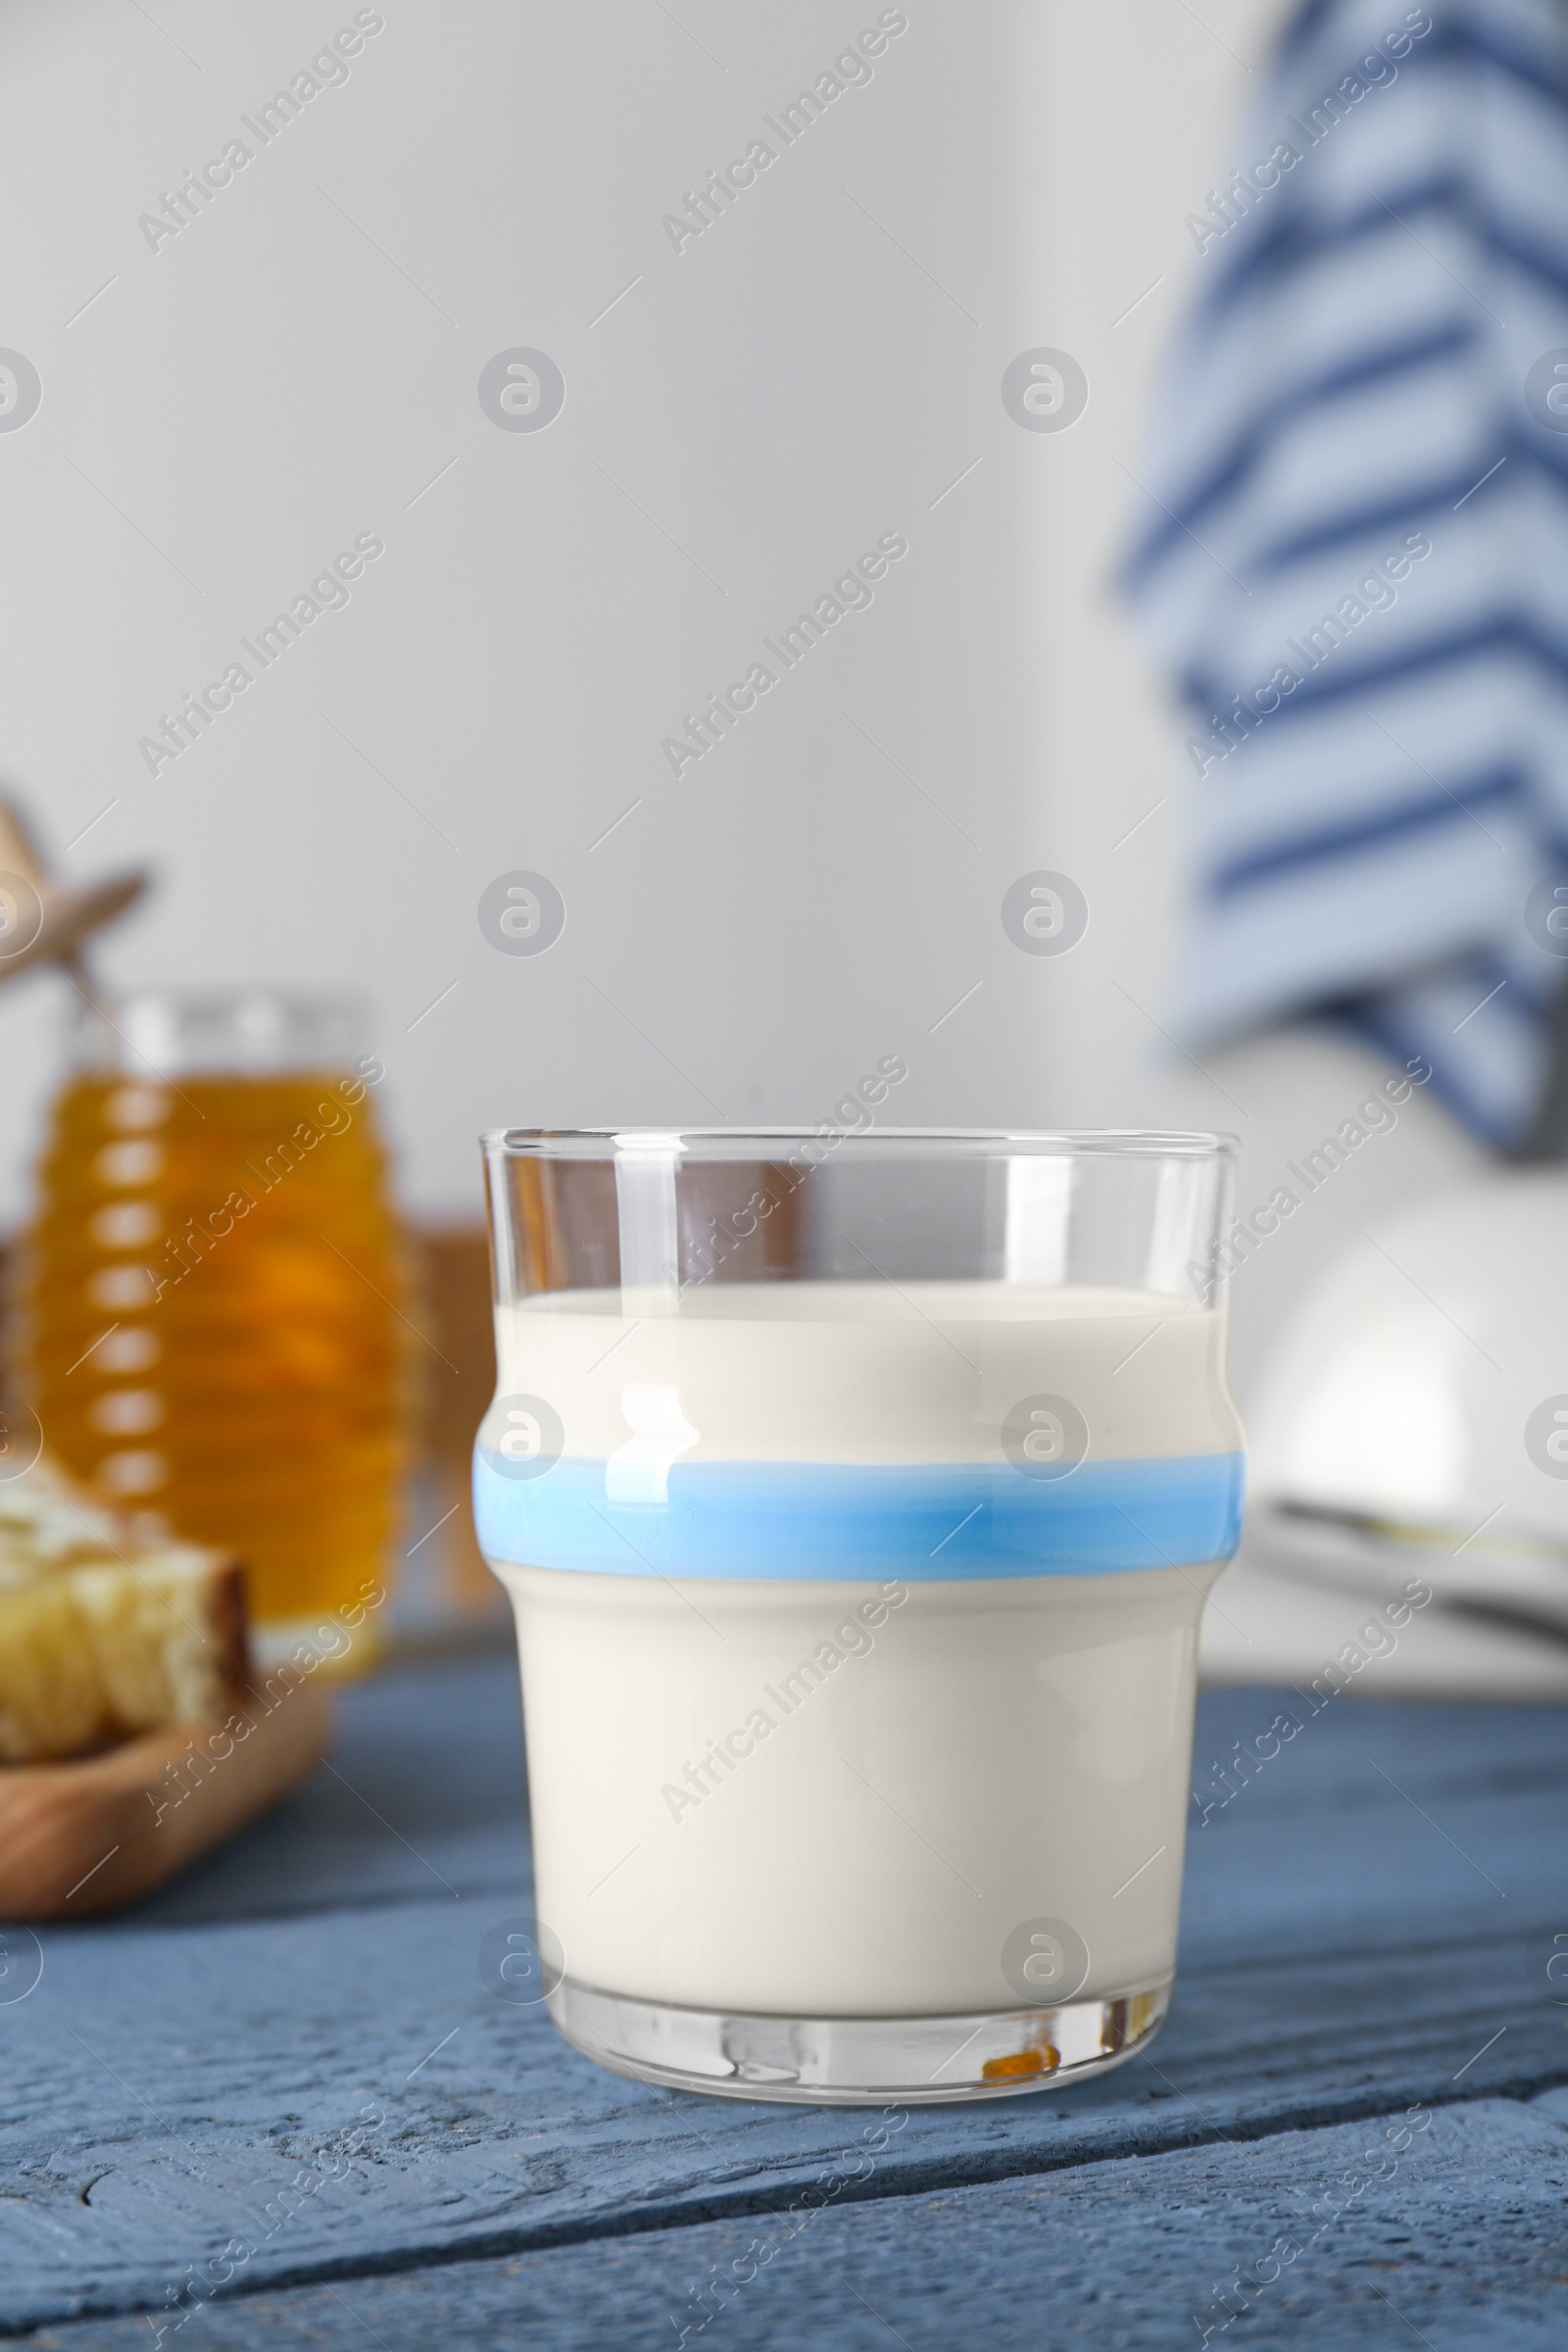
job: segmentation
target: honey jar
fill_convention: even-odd
[[[56,1102],[38,1173],[38,1203],[24,1254],[21,1312],[24,1378],[49,1446],[94,1493],[156,1531],[229,1548],[243,1559],[263,1655],[280,1655],[299,1637],[354,1670],[379,1648],[404,1457],[408,1362],[402,1255],[373,1103],[383,1065],[360,1052],[361,1020],[351,1004],[260,991],[155,991],[79,1012],[71,1073]]]

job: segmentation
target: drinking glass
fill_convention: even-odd
[[[872,1105],[860,1132],[498,1132],[484,1138],[495,1272],[498,1393],[477,1436],[474,1477],[479,1543],[514,1603],[522,1678],[538,1922],[508,1964],[532,1975],[564,2035],[602,2065],[650,2082],[752,2098],[920,2102],[1013,2094],[1104,2070],[1143,2046],[1164,2016],[1173,1978],[1201,1607],[1240,1532],[1244,1440],[1225,1380],[1225,1323],[1209,1278],[1228,1204],[1232,1148],[1213,1135],[878,1132]]]

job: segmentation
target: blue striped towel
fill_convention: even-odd
[[[1236,141],[1237,168],[1189,219],[1199,288],[1164,382],[1126,586],[1188,711],[1187,765],[1196,780],[1196,906],[1178,1018],[1188,1042],[1219,1041],[1315,1010],[1345,1013],[1397,1054],[1430,1058],[1437,1085],[1469,1127],[1499,1146],[1518,1142],[1535,1120],[1551,1058],[1550,1029],[1568,967],[1562,912],[1543,928],[1554,868],[1568,873],[1568,13],[1552,0],[1310,1],[1296,15]]]

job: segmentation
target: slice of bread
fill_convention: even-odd
[[[53,1465],[41,1460],[23,1476],[0,1485],[0,1764],[74,1756],[146,1731],[220,1718],[249,1674],[243,1577],[238,1562],[217,1551],[181,1544],[148,1545],[79,1495]]]

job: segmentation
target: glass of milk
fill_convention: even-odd
[[[514,1599],[521,1666],[538,1919],[501,1972],[539,1988],[565,2038],[608,2068],[656,2082],[755,2099],[911,2103],[1015,2094],[1105,2070],[1144,2045],[1164,2017],[1174,1972],[1200,1611],[1238,1538],[1245,1464],[1213,1271],[1229,1203],[1231,1146],[1213,1135],[910,1132],[876,1124],[898,1064],[862,1083],[854,1131],[497,1132],[484,1139],[495,1267],[498,1390],[475,1446],[475,1501],[481,1547]]]

